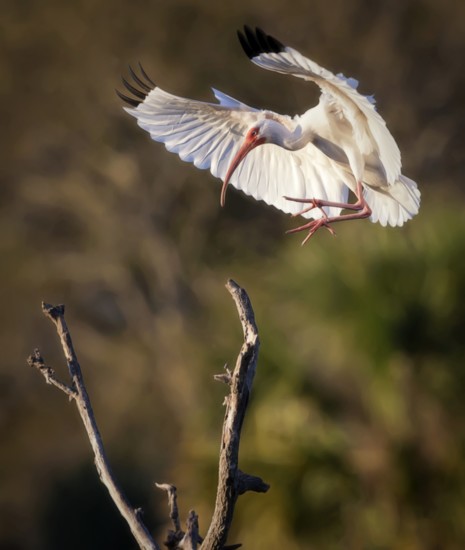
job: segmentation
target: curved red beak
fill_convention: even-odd
[[[230,165],[225,178],[223,184],[220,197],[220,205],[223,207],[225,203],[225,199],[227,187],[231,177],[239,165],[244,159],[247,155],[251,151],[256,147],[265,143],[266,137],[261,137],[257,136],[247,136],[243,143]]]

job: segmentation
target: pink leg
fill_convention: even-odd
[[[341,221],[345,221],[366,218],[370,216],[372,212],[370,207],[366,202],[363,196],[363,190],[361,182],[358,182],[356,192],[357,201],[354,203],[340,203],[316,199],[296,199],[285,197],[289,200],[304,203],[309,203],[312,205],[295,215],[301,215],[315,208],[321,208],[324,206],[332,206],[357,211],[351,214],[344,214],[339,216],[329,217],[323,212],[324,217],[311,221],[303,225],[285,232],[289,234],[306,230],[310,231],[302,243],[303,245],[315,234],[317,230],[324,226],[327,229],[334,235],[336,234],[330,224]]]

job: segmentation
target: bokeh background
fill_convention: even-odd
[[[224,283],[231,276],[247,289],[254,306],[263,346],[241,448],[241,469],[261,476],[272,485],[267,495],[246,494],[239,501],[230,540],[250,549],[326,550],[339,549],[451,550],[465,548],[465,223],[463,199],[465,100],[465,4],[459,0],[311,0],[236,0],[232,2],[181,0],[75,0],[71,2],[3,0],[0,24],[0,276],[0,549],[134,549],[134,543],[94,470],[89,445],[73,405],[25,364],[35,346],[64,379],[67,373],[54,328],[40,313],[41,300],[66,304],[68,320],[111,463],[133,504],[144,508],[146,522],[161,544],[169,524],[165,495],[153,490],[153,481],[176,483],[183,520],[191,507],[200,514],[200,531],[205,533],[213,509],[224,388],[211,377],[233,362],[242,342],[241,327]],[[401,229],[384,228],[362,221],[339,225],[336,239],[322,230],[302,249],[299,236],[283,235],[297,221],[230,189],[225,209],[219,207],[219,182],[153,143],[122,110],[114,91],[128,66],[140,60],[160,87],[182,96],[211,100],[210,85],[252,105],[291,114],[301,113],[317,101],[318,91],[308,84],[258,69],[244,57],[234,32],[244,24],[257,25],[331,69],[360,79],[362,93],[375,93],[379,108],[401,148],[405,173],[420,183],[423,199],[420,215]]]

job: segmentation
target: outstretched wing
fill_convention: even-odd
[[[401,170],[401,158],[399,149],[386,124],[375,108],[373,98],[359,93],[356,89],[358,83],[355,79],[347,78],[341,75],[335,75],[304,56],[294,49],[284,45],[258,28],[254,32],[246,26],[243,33],[238,32],[239,39],[244,50],[253,63],[266,69],[316,82],[324,94],[328,94],[333,99],[333,103],[351,125],[362,154],[367,155],[377,153],[385,171],[388,184],[394,184],[400,176]]]
[[[214,176],[224,180],[229,166],[238,151],[249,128],[271,113],[252,108],[220,92],[213,90],[219,103],[207,103],[174,96],[153,85],[141,67],[142,79],[131,68],[131,74],[137,87],[123,79],[124,84],[134,97],[129,97],[117,92],[120,97],[133,107],[124,109],[137,119],[138,125],[148,132],[154,140],[164,143],[168,150],[178,154],[182,160],[193,163],[199,169],[209,169]],[[287,213],[298,213],[303,206],[287,200],[283,196],[297,198],[317,198],[334,202],[346,202],[348,190],[344,184],[342,172],[325,155],[312,146],[293,152],[272,144],[266,144],[256,148],[245,158],[231,178],[232,185],[258,200],[262,200]],[[309,218],[318,218],[322,215],[318,208],[304,215]],[[337,215],[341,209],[335,208],[325,208],[328,215]],[[274,118],[287,118],[273,113]]]

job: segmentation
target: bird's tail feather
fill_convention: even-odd
[[[407,221],[412,218],[418,213],[420,204],[420,192],[415,182],[406,176],[401,175],[398,180],[385,191],[383,192],[379,189],[373,189],[368,186],[364,186],[364,196],[372,211],[370,219],[373,222],[378,222],[383,226],[401,226]]]

